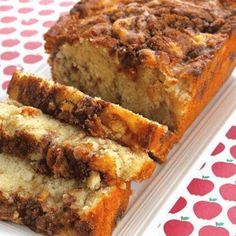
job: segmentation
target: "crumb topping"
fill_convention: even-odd
[[[179,76],[185,72],[190,73],[196,76],[201,73],[201,70],[214,55],[228,37],[236,25],[236,13],[234,1],[230,0],[225,1],[221,0],[190,0],[186,1],[180,0],[173,1],[169,0],[104,0],[100,1],[96,0],[82,0],[74,6],[69,15],[64,17],[60,18],[57,24],[51,28],[45,36],[46,42],[45,48],[49,53],[56,54],[59,46],[65,42],[72,43],[75,41],[82,41],[85,39],[96,45],[101,45],[109,49],[111,54],[117,55],[121,64],[124,69],[133,69],[142,64],[151,67],[160,67],[165,74],[172,76]]]

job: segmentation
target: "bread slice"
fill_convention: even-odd
[[[98,96],[107,101],[117,103],[124,107],[167,126],[180,137],[183,133],[214,95],[231,73],[236,64],[236,18],[235,1],[229,0],[213,0],[209,1],[203,0],[161,0],[155,1],[137,0],[108,0],[104,1],[90,0],[82,0],[76,4],[68,15],[61,17],[58,21],[45,35],[45,49],[50,56],[49,60],[52,70],[53,79],[58,82],[76,87],[90,96]]]
[[[162,162],[164,161],[167,153],[171,145],[170,133],[166,127],[155,122],[149,120],[137,114],[131,112],[117,105],[107,102],[98,98],[92,98],[74,88],[48,81],[33,75],[20,72],[15,72],[11,80],[8,89],[8,93],[10,97],[25,105],[30,105],[39,108],[45,113],[51,115],[55,118],[60,120],[77,126],[85,131],[90,135],[104,138],[108,138],[133,149],[140,149],[151,154]]]
[[[86,183],[81,184],[74,180],[58,179],[51,177],[45,176],[35,172],[32,168],[28,160],[21,160],[17,157],[4,154],[0,154],[0,219],[3,220],[25,225],[35,231],[46,235],[75,236],[107,236],[111,235],[112,230],[118,220],[126,210],[130,194],[131,193],[129,184],[123,183],[122,188],[118,186],[108,186],[101,184],[95,191],[87,187]]]
[[[88,176],[92,170],[98,171],[102,173],[110,179],[125,181],[135,180],[140,181],[150,177],[155,168],[155,163],[146,153],[139,151],[132,151],[130,148],[124,147],[111,140],[88,136],[85,132],[77,128],[54,119],[44,114],[38,109],[32,107],[9,104],[0,102],[0,149],[8,153],[17,155],[23,159],[27,158],[33,161],[35,168],[39,171],[46,174],[52,174],[67,178],[76,178],[82,180]]]

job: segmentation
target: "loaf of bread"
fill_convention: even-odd
[[[52,73],[54,80],[64,84],[71,85],[92,96],[98,96],[107,101],[113,102],[167,126],[180,137],[229,76],[236,64],[236,5],[234,0],[127,0],[82,0],[76,4],[68,15],[61,17],[58,21],[45,35],[46,42],[45,46],[46,52],[50,55],[49,62],[52,68]]]
[[[164,161],[167,153],[174,139],[174,135],[170,132],[169,132],[167,127],[154,122],[114,104],[107,102],[98,98],[93,98],[86,95],[75,88],[66,86],[43,79],[33,75],[20,72],[16,72],[11,79],[8,89],[9,97],[25,105],[29,105],[40,109],[45,113],[51,115],[55,118],[76,126],[83,130],[88,134],[97,137],[107,138],[115,141],[134,150],[142,150],[157,158],[162,162]]]
[[[35,168],[42,173],[47,174],[53,174],[58,177],[73,178],[80,180],[87,178],[92,171],[100,171],[108,180],[123,181],[128,181],[135,180],[140,181],[149,178],[155,169],[155,163],[146,153],[139,151],[132,151],[130,148],[124,147],[111,140],[88,136],[85,132],[77,128],[58,121],[44,114],[38,109],[32,107],[9,104],[0,102],[0,150],[10,154],[15,154],[23,159],[28,157],[33,163]]]
[[[0,154],[0,219],[6,221],[10,221],[18,224],[22,224],[27,226],[33,230],[48,235],[59,236],[107,236],[111,235],[112,230],[118,220],[126,210],[130,194],[131,193],[129,184],[123,183],[122,186],[107,186],[101,182],[94,191],[87,186],[87,182],[79,183],[74,180],[57,179],[37,173],[32,169],[28,159],[22,161],[17,157],[4,154]]]

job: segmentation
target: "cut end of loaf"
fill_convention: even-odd
[[[177,124],[176,117],[178,112],[180,116],[184,111],[183,107],[177,111],[172,108],[174,102],[176,110],[179,102],[186,103],[190,98],[188,94],[183,91],[174,101],[166,100],[167,89],[167,85],[171,84],[176,87],[175,89],[179,91],[181,90],[176,80],[165,75],[160,70],[141,66],[135,70],[135,74],[128,71],[121,70],[118,58],[110,54],[108,49],[102,47],[98,47],[85,39],[80,43],[75,43],[71,45],[67,43],[61,46],[59,51],[51,62],[52,68],[53,79],[60,83],[76,87],[85,93],[93,97],[98,96],[105,100],[119,105],[143,116],[168,126],[171,131],[175,130]]]

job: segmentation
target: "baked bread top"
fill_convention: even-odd
[[[92,0],[84,1],[82,0],[74,6],[69,15],[61,18],[48,32],[45,36],[46,41],[45,48],[51,55],[55,55],[61,45],[65,42],[70,43],[87,39],[93,44],[105,47],[110,49],[110,53],[118,56],[122,69],[135,74],[135,68],[140,65],[156,68],[160,68],[161,72],[168,76],[180,78],[191,76],[196,77],[201,74],[203,69],[206,65],[213,57],[236,27],[236,12],[235,1],[211,0],[190,0],[186,1],[180,0],[156,0],[151,1],[145,0],[117,0],[113,1],[109,0],[104,1]],[[236,55],[231,55],[233,59]]]

